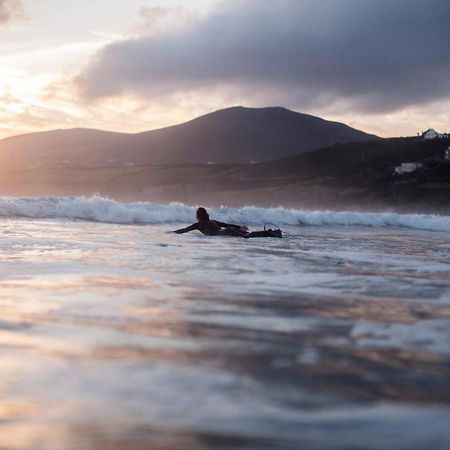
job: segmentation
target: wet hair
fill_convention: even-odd
[[[205,208],[201,207],[199,207],[196,212],[196,216],[198,221],[205,221],[209,220],[209,215]]]

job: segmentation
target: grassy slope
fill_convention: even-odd
[[[202,203],[208,205],[224,204],[237,205],[250,204],[291,206],[313,208],[336,208],[383,209],[390,207],[406,210],[439,211],[449,212],[450,198],[450,164],[436,163],[431,159],[449,145],[450,141],[426,141],[415,138],[407,138],[338,145],[306,154],[255,165],[209,165],[122,167],[87,169],[83,168],[38,169],[26,171],[7,171],[0,179],[0,195],[87,195],[98,193],[123,200],[179,201],[197,204]],[[425,163],[424,169],[401,177],[393,175],[394,166],[406,161],[421,161]]]

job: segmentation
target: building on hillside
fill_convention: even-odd
[[[429,129],[421,134],[424,139],[435,139],[438,137],[438,133],[433,129]]]
[[[403,163],[399,166],[395,166],[394,173],[400,175],[413,172],[418,169],[423,167],[423,163],[413,162],[406,162],[408,163]]]
[[[449,138],[449,134],[447,133],[439,133],[437,132],[433,129],[429,129],[421,134],[424,139],[436,139]]]
[[[450,161],[450,145],[444,152],[444,160],[449,161]]]

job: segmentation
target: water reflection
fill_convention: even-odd
[[[385,231],[304,229],[302,240],[285,240],[278,244],[163,235],[161,227],[138,227],[44,221],[17,221],[17,233],[6,233],[5,252],[0,255],[0,447],[22,449],[120,449],[171,448],[289,448],[363,447],[369,441],[388,449],[381,437],[395,426],[404,448],[421,448],[450,439],[447,423],[450,415],[449,362],[450,314],[448,266],[436,241],[441,235],[413,232],[403,238]],[[324,430],[334,429],[332,442]],[[415,251],[405,251],[413,242]]]

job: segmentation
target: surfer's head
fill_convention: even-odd
[[[196,212],[196,216],[198,221],[200,222],[209,220],[209,215],[205,208],[201,207],[199,207]]]

